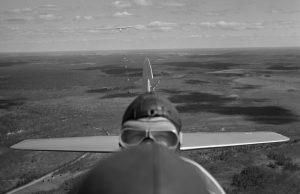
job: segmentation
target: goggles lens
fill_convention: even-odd
[[[128,129],[129,130],[123,130],[121,133],[121,141],[126,144],[131,145],[135,145],[141,143],[142,140],[143,142],[143,139],[147,136],[147,132],[145,131],[136,130],[132,130]]]
[[[123,129],[120,135],[120,142],[123,147],[126,147],[135,146],[141,143],[144,139],[149,138],[153,140],[155,142],[159,144],[164,145],[168,147],[177,147],[177,146],[179,142],[179,135],[174,131],[155,131],[128,129]]]
[[[154,140],[158,143],[166,146],[171,147],[177,146],[178,142],[179,142],[179,138],[177,134],[172,131],[155,131],[151,132],[152,135]]]

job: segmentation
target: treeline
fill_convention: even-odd
[[[241,172],[233,176],[231,185],[234,186],[234,189],[227,189],[227,194],[250,193],[270,193],[275,194],[279,193],[300,194],[300,187],[299,183],[300,181],[300,177],[292,175],[300,168],[298,165],[293,162],[291,158],[284,155],[283,153],[270,152],[266,155],[270,161],[266,166],[250,166],[246,167],[240,171]]]

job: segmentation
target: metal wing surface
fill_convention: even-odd
[[[268,143],[281,142],[288,141],[289,138],[274,132],[199,132],[195,133],[182,133],[182,141],[181,150],[187,150],[207,148],[221,147],[234,146],[242,145],[259,144]]]
[[[182,141],[181,150],[187,150],[209,148],[222,147],[254,144],[271,143],[288,141],[289,138],[274,132],[206,132],[199,132],[195,133],[183,133],[182,137]],[[82,152],[114,152],[119,151],[119,136],[91,136],[89,137],[77,137],[55,138],[32,139],[24,140],[10,147],[14,149],[29,150],[52,151],[59,151]]]
[[[119,150],[118,142],[119,142],[118,136],[90,136],[86,137],[78,137],[56,138],[33,139],[24,140],[10,147],[14,149],[31,150],[55,151],[59,151],[82,152],[115,152]]]

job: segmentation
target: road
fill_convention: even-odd
[[[26,184],[9,191],[5,194],[14,194],[19,192],[39,182],[45,180],[43,179],[48,179],[52,177],[55,173],[69,165],[71,165],[85,158],[89,153],[84,153],[84,154],[73,160],[67,163],[61,167],[58,168],[50,172],[45,175]]]

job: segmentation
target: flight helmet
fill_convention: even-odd
[[[171,102],[153,92],[149,92],[151,93],[145,93],[138,96],[128,107],[123,116],[122,125],[127,121],[132,120],[137,120],[142,118],[157,117],[163,117],[167,119],[174,124],[176,128],[178,133],[181,131],[181,126],[182,126],[179,114],[176,109],[172,104]]]

